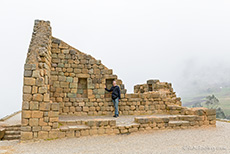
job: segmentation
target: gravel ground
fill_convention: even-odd
[[[188,154],[192,153],[199,154],[211,154],[216,153],[225,154],[230,153],[230,123],[224,122],[217,122],[217,127],[201,128],[192,129],[176,130],[163,130],[144,132],[139,132],[133,133],[129,135],[118,135],[96,136],[92,136],[77,138],[61,139],[49,141],[43,141],[27,143],[18,143],[18,141],[8,141],[0,142],[0,152],[8,154],[12,153],[33,154],[79,154],[83,153],[90,154],[108,153],[112,154],[129,153],[162,154]]]

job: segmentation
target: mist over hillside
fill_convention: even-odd
[[[215,60],[208,62],[203,62],[195,59],[191,59],[186,62],[183,69],[182,70],[179,74],[179,76],[175,81],[176,89],[179,94],[182,98],[192,96],[201,93],[209,93],[221,91],[221,89],[230,87],[230,66],[229,62]]]

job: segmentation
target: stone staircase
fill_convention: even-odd
[[[173,115],[169,116],[169,119],[168,126],[174,128],[186,128],[190,126],[191,127],[193,127],[199,124],[197,123],[196,122],[196,121],[199,117],[195,115]]]
[[[5,134],[2,140],[19,140],[21,135],[20,134],[21,129],[21,125],[11,125],[9,126],[5,126]]]

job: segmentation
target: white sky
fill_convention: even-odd
[[[184,71],[191,67],[195,63],[198,67],[214,65],[219,66],[225,65],[230,66],[230,1],[228,0],[118,0],[114,1],[110,0],[26,0],[1,0],[0,11],[0,32],[1,52],[0,69],[1,73],[0,78],[0,117],[21,109],[22,93],[23,67],[32,33],[33,25],[35,19],[50,20],[54,36],[84,52],[90,54],[96,58],[101,59],[103,64],[112,69],[124,82],[129,92],[133,92],[133,85],[146,82],[147,79],[159,79],[162,81],[172,82],[175,89],[179,92],[183,91],[179,88],[184,82],[181,77]]]

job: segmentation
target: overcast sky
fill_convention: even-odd
[[[140,83],[145,83],[147,79],[159,79],[162,81],[172,82],[175,90],[180,94],[182,92],[181,85],[186,84],[182,77],[187,78],[185,74],[191,74],[189,70],[195,65],[195,69],[209,66],[210,70],[220,67],[229,68],[230,64],[230,0],[118,0],[114,1],[110,0],[35,0],[1,0],[0,11],[0,31],[1,53],[0,69],[1,73],[0,78],[0,117],[21,109],[22,97],[23,67],[32,33],[34,20],[37,19],[49,20],[51,23],[53,35],[78,49],[99,59],[108,67],[113,69],[115,74],[124,82],[129,93],[133,91],[133,85]]]

